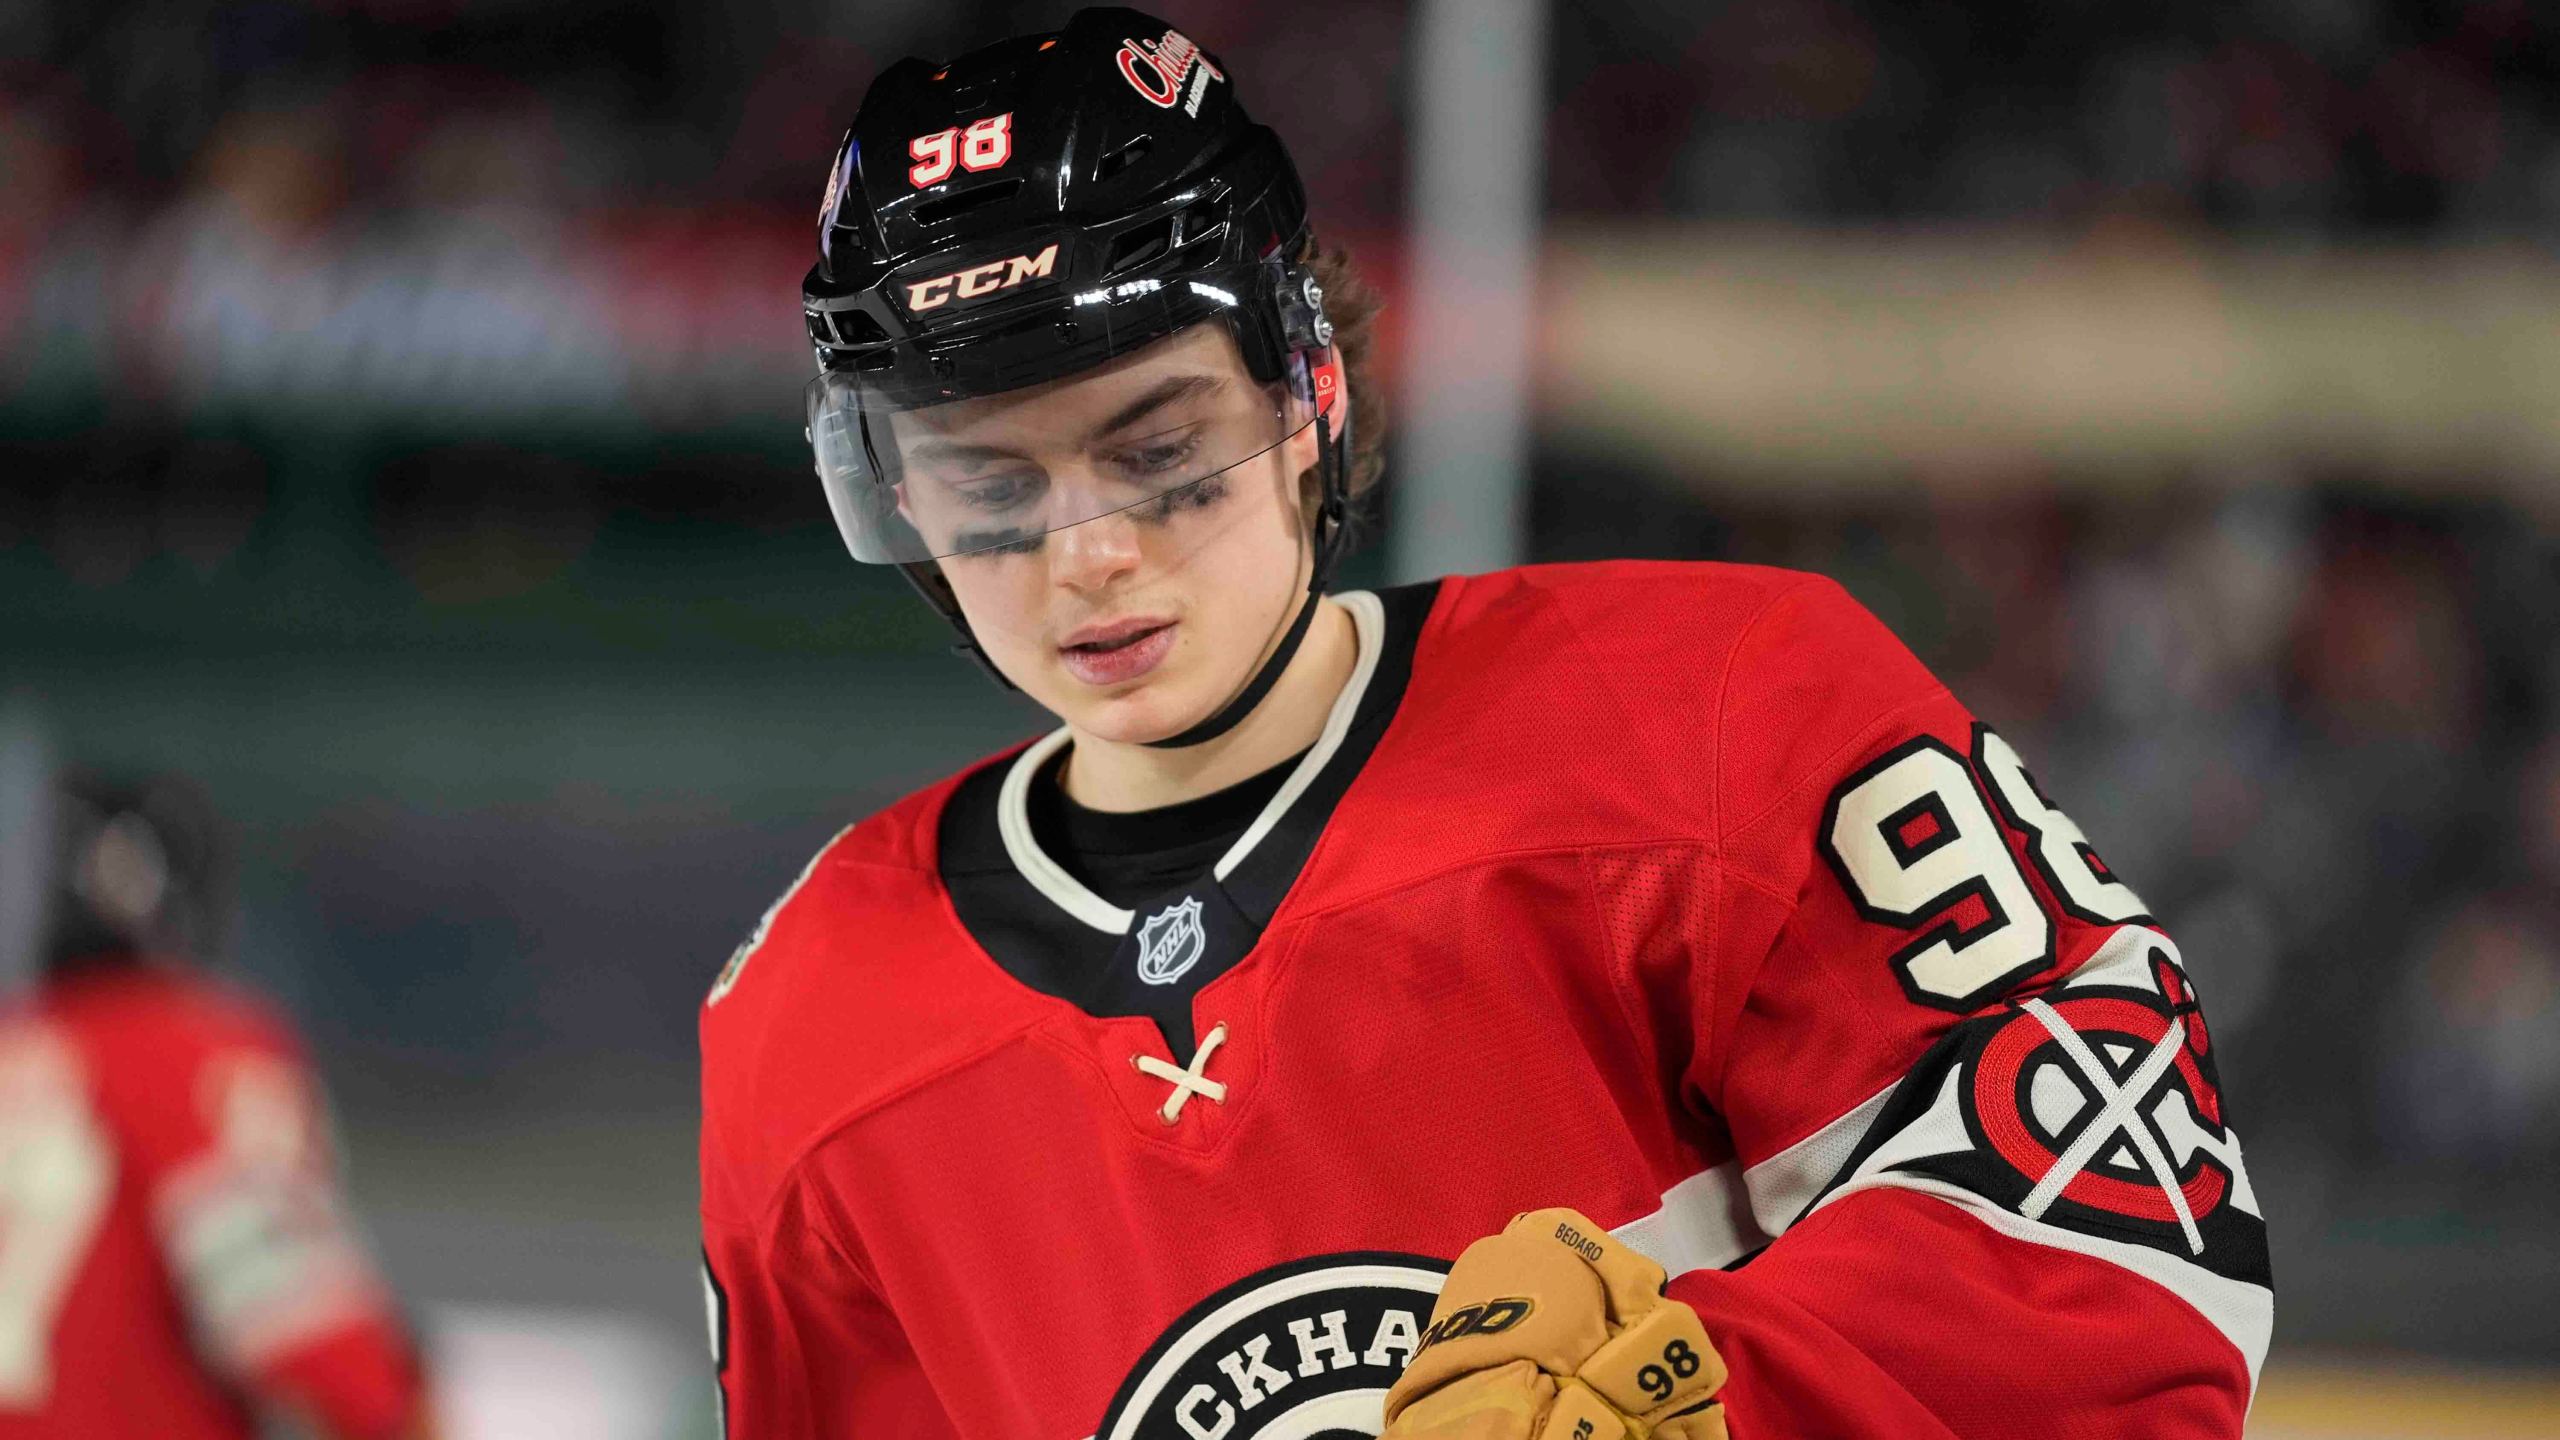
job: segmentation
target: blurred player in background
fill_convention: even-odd
[[[1057,717],[1059,729],[856,824],[820,855],[719,977],[704,1014],[703,1210],[714,1339],[733,1440],[860,1436],[1235,1440],[1599,1440],[1803,1436],[2237,1436],[2273,1314],[2263,1221],[2224,1110],[2209,1033],[2175,945],[2009,748],[1834,582],[1756,566],[1624,564],[1533,568],[1331,595],[1352,505],[1377,479],[1378,416],[1364,374],[1371,306],[1314,236],[1293,165],[1213,53],[1136,11],[1086,10],[1060,30],[881,74],[836,156],[804,302],[820,368],[807,415],[826,496],[856,558],[900,566],[978,658]]]
[[[414,1346],[344,1213],[323,1103],[309,1063],[283,1020],[195,968],[216,952],[228,909],[219,823],[190,784],[170,776],[127,785],[52,770],[27,724],[0,717],[0,949],[8,994],[0,1003],[0,1438],[226,1440],[257,1435],[264,1420],[291,1419],[322,1440],[425,1440],[433,1435]]]

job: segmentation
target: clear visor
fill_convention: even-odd
[[[1058,531],[1128,511],[1141,520],[1168,518],[1200,497],[1208,482],[1270,453],[1315,419],[1314,387],[1301,376],[1268,383],[1252,378],[1229,323],[1215,316],[1171,330],[1125,313],[1095,317],[1133,337],[1124,351],[1103,342],[1100,361],[1067,377],[1002,392],[954,399],[896,401],[856,372],[823,373],[807,390],[808,431],[830,505],[854,557],[870,563],[913,563],[961,555],[1031,553]],[[1097,348],[1088,336],[1078,352]]]

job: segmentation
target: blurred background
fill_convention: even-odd
[[[2275,1238],[2280,1328],[2253,1435],[2560,1434],[2560,1172],[2560,13],[2520,1],[2236,0],[2140,6],[1915,0],[1335,0],[1319,8],[1159,0],[1293,146],[1323,229],[1386,291],[1398,446],[1384,529],[1351,584],[1533,560],[1645,554],[1781,562],[1840,578],[2005,733],[2179,935],[2208,998]],[[875,71],[1061,21],[1071,6],[927,0],[268,0],[231,4],[0,5],[0,692],[40,705],[73,759],[193,773],[238,828],[243,907],[230,967],[280,998],[314,1039],[340,1107],[364,1216],[434,1337],[468,1439],[709,1434],[693,1238],[694,1010],[720,963],[811,852],[845,822],[1039,725],[957,661],[902,583],[846,559],[807,466],[797,403],[810,362],[797,311],[824,165]]]

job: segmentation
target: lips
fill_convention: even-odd
[[[1071,632],[1061,644],[1062,649],[1106,649],[1133,641],[1149,631],[1161,628],[1173,622],[1163,617],[1140,616],[1090,624]]]
[[[1085,683],[1097,686],[1117,685],[1139,678],[1159,665],[1171,649],[1177,628],[1175,622],[1148,617],[1087,626],[1072,633],[1058,651],[1063,665]]]

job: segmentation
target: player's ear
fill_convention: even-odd
[[[1281,473],[1293,476],[1293,484],[1302,496],[1311,495],[1320,457],[1320,442],[1317,425],[1311,423],[1298,428],[1283,440],[1280,447]]]
[[[1294,476],[1293,485],[1303,498],[1311,492],[1317,459],[1316,442],[1311,434],[1304,432],[1285,441],[1283,449],[1283,473]]]

